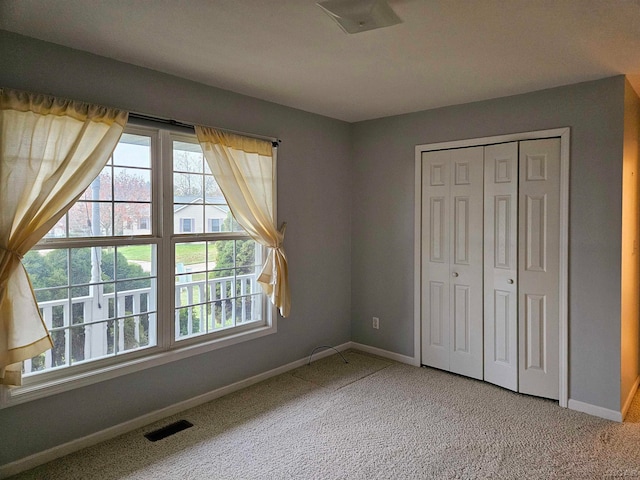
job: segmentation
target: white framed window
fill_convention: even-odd
[[[132,227],[142,218],[151,218],[154,197],[152,158],[152,145],[157,140],[153,134],[129,131],[123,135],[108,163],[75,204],[35,248],[25,255],[23,263],[30,277],[43,318],[53,340],[54,348],[22,363],[24,378],[94,361],[118,357],[124,354],[155,347],[157,343],[157,262],[158,238],[151,235],[151,224],[134,234]]]
[[[195,135],[178,134],[163,130],[129,126],[103,171],[68,212],[24,259],[44,319],[54,341],[54,348],[23,363],[23,387],[12,389],[8,399],[0,400],[1,407],[150,367],[275,332],[275,312],[256,281],[266,252],[235,221],[211,173]]]
[[[173,171],[173,204],[171,210],[177,215],[186,212],[193,216],[191,224],[193,228],[186,231],[181,220],[179,232],[171,239],[176,266],[189,265],[188,271],[184,268],[176,269],[175,284],[174,313],[175,317],[174,330],[176,342],[206,335],[225,335],[228,331],[242,330],[265,323],[266,299],[257,282],[262,263],[263,248],[249,237],[234,219],[210,170],[200,147],[195,138],[171,135],[170,140]],[[208,218],[212,210],[225,215],[219,219]]]

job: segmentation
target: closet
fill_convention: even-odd
[[[515,391],[555,399],[559,397],[560,200],[561,138],[545,138],[421,152],[420,311],[422,364],[493,383]]]

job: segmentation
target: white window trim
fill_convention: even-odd
[[[168,274],[173,278],[173,244],[182,237],[178,234],[172,235],[168,228],[173,229],[173,208],[167,208],[171,200],[162,202],[162,191],[172,191],[171,174],[162,175],[163,162],[157,160],[152,172],[154,184],[159,185],[162,180],[162,188],[152,188],[152,201],[158,206],[151,212],[153,232],[151,236],[141,236],[130,243],[143,243],[147,240],[157,245],[157,317],[168,315],[173,321],[158,321],[156,346],[146,348],[102,359],[79,363],[73,366],[57,369],[24,379],[23,385],[19,387],[0,386],[0,409],[6,408],[137,372],[277,333],[277,309],[267,299],[265,303],[265,323],[258,326],[237,327],[229,334],[222,336],[212,333],[176,341],[173,337],[174,327],[173,323],[174,313],[173,291],[165,291],[175,287],[172,282],[159,280]],[[166,130],[154,129],[146,127],[126,126],[125,133],[152,135],[153,158],[158,159],[162,149],[163,153],[172,148],[171,139],[181,136]],[[273,204],[274,217],[277,218],[277,149],[273,150]],[[158,237],[161,221],[165,228],[163,238]],[[69,243],[75,243],[72,238]]]

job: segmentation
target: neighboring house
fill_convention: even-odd
[[[226,220],[230,211],[223,197],[206,197],[204,203],[202,197],[192,196],[184,196],[180,197],[175,197],[174,212],[174,233],[216,232],[223,231],[225,218]]]

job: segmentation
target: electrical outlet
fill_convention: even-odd
[[[379,329],[379,318],[377,317],[373,317],[372,320],[372,327],[375,329]]]

